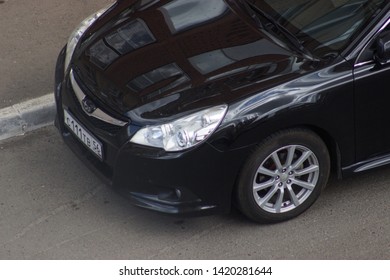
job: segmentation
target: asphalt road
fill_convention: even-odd
[[[78,160],[63,143],[54,127],[48,127],[24,136],[0,142],[0,259],[390,259],[390,227],[389,208],[390,186],[390,168],[385,168],[341,181],[333,180],[320,198],[310,210],[294,220],[274,225],[258,225],[250,222],[236,212],[226,215],[191,218],[180,218],[154,213],[131,206],[126,199],[120,196],[107,187]]]
[[[21,137],[0,142],[0,259],[390,259],[390,224],[388,200],[390,196],[390,168],[386,168],[341,181],[332,181],[320,199],[310,210],[294,220],[274,225],[258,225],[250,222],[236,212],[226,215],[184,219],[150,212],[131,206],[128,201],[111,190],[90,172],[66,147],[52,126]],[[55,61],[58,53],[73,29],[83,18],[112,1],[108,0],[0,0],[0,108],[43,95],[52,91]]]
[[[54,69],[58,53],[65,44],[71,32],[85,17],[108,4],[112,0],[2,0],[0,4],[0,109],[29,99],[41,96],[53,91]]]

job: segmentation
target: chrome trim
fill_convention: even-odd
[[[390,23],[390,17],[386,22],[380,29],[378,33],[384,30]]]
[[[354,65],[355,68],[371,64],[375,63],[375,61],[373,60],[368,60],[370,61],[366,61],[358,63]]]
[[[84,112],[85,113],[89,116],[93,117],[107,123],[118,126],[122,126],[122,127],[128,124],[128,123],[117,119],[112,117],[98,108],[93,112],[92,113],[88,113],[84,108],[82,102],[86,96],[83,92],[81,88],[79,86],[74,77],[73,69],[71,69],[70,72],[70,79],[72,87],[79,102]]]
[[[358,172],[366,171],[374,168],[389,164],[390,162],[390,156],[389,156],[382,158],[372,161],[361,166],[355,170],[353,171],[357,173]]]

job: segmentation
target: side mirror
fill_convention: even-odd
[[[383,65],[389,63],[390,63],[390,32],[386,32],[383,34],[377,39],[376,46],[375,60],[380,64]]]

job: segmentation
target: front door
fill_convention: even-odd
[[[380,64],[376,58],[377,46],[378,38],[390,32],[390,24],[387,24],[381,32],[375,36],[364,50],[359,59],[355,65],[354,73],[355,79],[356,137],[356,158],[357,162],[365,161],[370,158],[390,153],[390,63]]]

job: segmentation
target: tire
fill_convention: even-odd
[[[265,139],[254,151],[247,161],[240,173],[237,186],[237,201],[240,211],[249,218],[254,221],[262,223],[272,223],[284,221],[295,217],[309,208],[317,199],[326,185],[330,170],[330,158],[326,145],[319,136],[309,130],[303,129],[291,129],[278,132]]]

